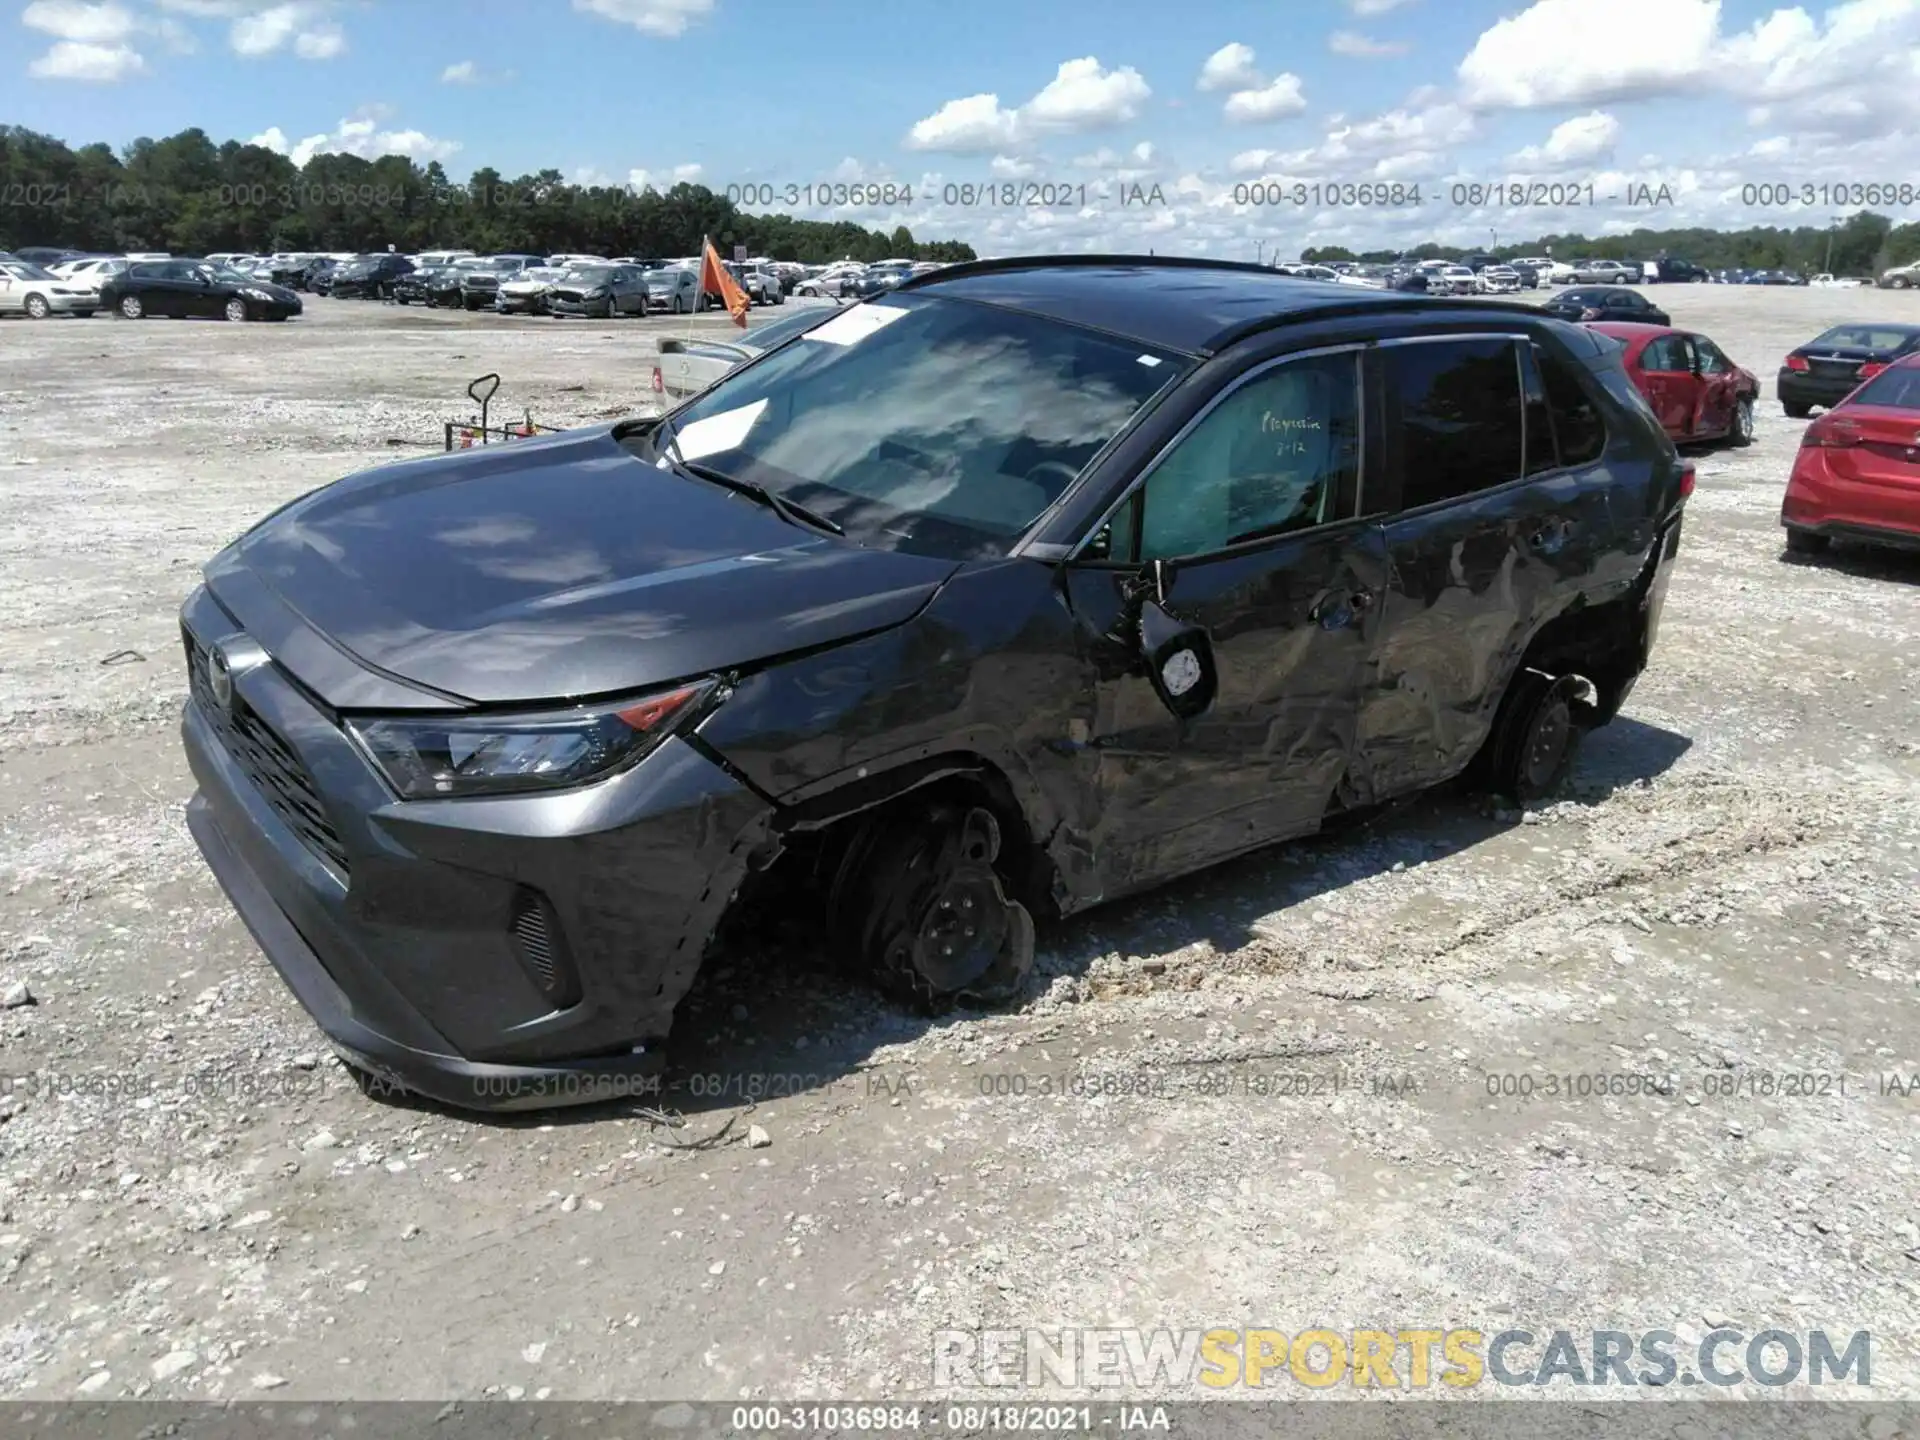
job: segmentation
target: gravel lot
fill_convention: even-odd
[[[622,1106],[501,1123],[363,1096],[259,954],[200,861],[181,820],[190,787],[175,728],[185,689],[175,614],[205,558],[266,510],[357,468],[436,447],[472,375],[504,375],[494,413],[565,425],[622,413],[646,396],[654,339],[689,322],[507,320],[318,299],[291,325],[71,320],[0,326],[0,992],[0,1071],[19,1078],[0,1098],[0,1393],[48,1398],[863,1397],[930,1392],[932,1331],[986,1326],[1639,1328],[1874,1331],[1873,1397],[1920,1397],[1919,1103],[1882,1078],[1920,1076],[1920,559],[1843,551],[1815,566],[1783,562],[1776,511],[1801,428],[1770,397],[1780,355],[1839,319],[1920,319],[1920,294],[1686,286],[1655,293],[1767,381],[1753,448],[1704,453],[1657,655],[1621,719],[1589,740],[1563,798],[1522,815],[1446,795],[1080,919],[1042,938],[1041,983],[1020,1008],[929,1023],[900,1013],[803,955],[768,955],[705,975],[680,1022],[665,1117]],[[1659,1094],[1509,1098],[1487,1078],[1617,1073],[1668,1076]]]

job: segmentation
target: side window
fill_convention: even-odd
[[[1663,335],[1651,340],[1642,350],[1639,363],[1640,369],[1645,372],[1667,373],[1681,371],[1688,368],[1679,347],[1679,337],[1674,335]]]
[[[1387,405],[1389,453],[1401,477],[1401,509],[1406,510],[1470,494],[1518,479],[1524,469],[1521,444],[1523,405],[1514,340],[1505,336],[1388,345],[1381,348]]]
[[[1238,543],[1310,528],[1338,518],[1343,497],[1350,495],[1357,475],[1360,428],[1358,351],[1287,361],[1243,384],[1213,408],[1158,464],[1143,489],[1139,559],[1167,559],[1216,552]]]
[[[1535,345],[1532,349],[1534,362],[1539,371],[1557,445],[1559,462],[1563,467],[1588,463],[1599,458],[1605,447],[1605,427],[1599,411],[1564,364]]]
[[[1694,346],[1699,357],[1702,373],[1719,374],[1727,373],[1734,368],[1730,359],[1712,342],[1702,337],[1693,337]]]

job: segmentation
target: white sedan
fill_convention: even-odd
[[[99,290],[88,290],[71,285],[41,267],[22,261],[0,260],[0,313],[23,313],[31,319],[44,319],[54,314],[67,314],[84,317],[92,315],[99,306]]]

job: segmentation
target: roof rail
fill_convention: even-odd
[[[976,275],[1038,268],[1136,266],[1177,269],[1224,270],[1272,275],[1278,273],[1269,266],[1251,262],[1218,260],[1202,257],[1145,255],[1120,253],[1098,254],[1067,254],[1015,256],[953,263],[933,272],[907,280],[894,287],[895,291],[925,288],[935,284]]]

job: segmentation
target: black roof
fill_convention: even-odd
[[[1256,264],[1186,258],[1124,255],[1018,257],[956,264],[909,280],[895,287],[897,293],[932,291],[975,302],[998,305],[1124,335],[1143,344],[1194,354],[1212,354],[1248,334],[1298,319],[1378,312],[1426,312],[1438,307],[1540,314],[1531,307],[1472,299],[1460,301],[1290,277]]]

